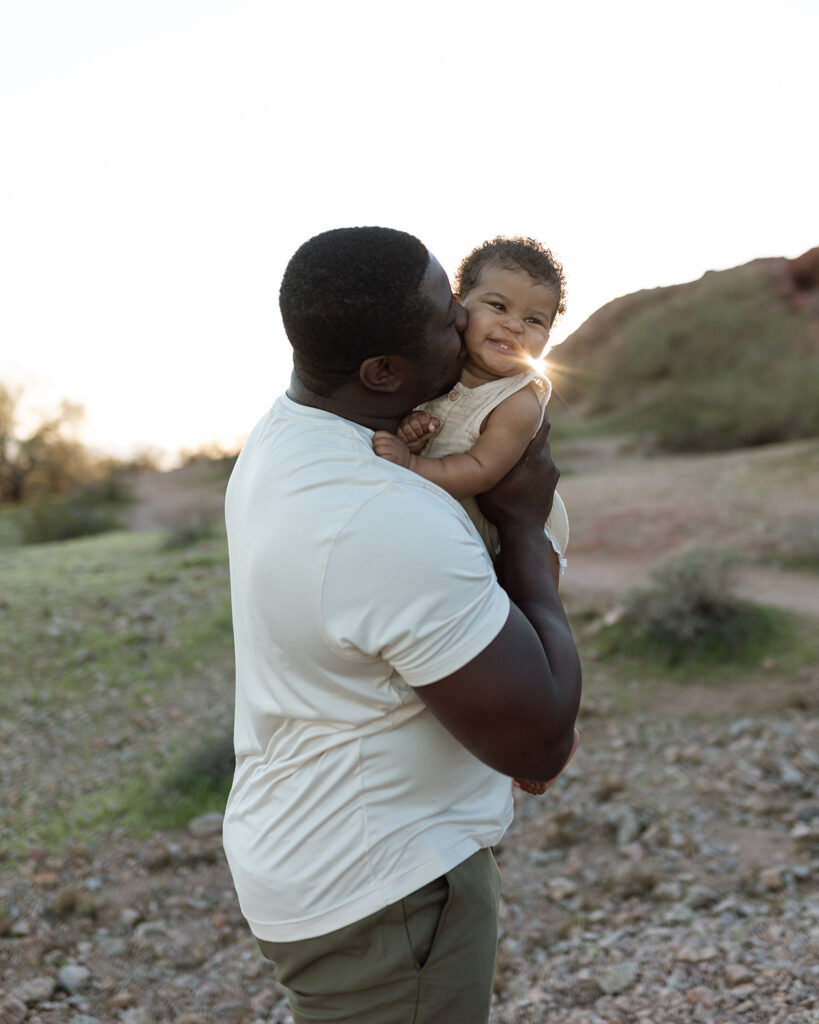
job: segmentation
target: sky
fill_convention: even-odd
[[[1,0],[0,10],[0,381],[22,391],[21,412],[29,421],[64,398],[83,405],[82,440],[120,457],[147,450],[173,454],[213,443],[233,450],[288,383],[291,363],[277,308],[277,289],[287,260],[303,241],[325,228],[380,223],[417,234],[451,274],[472,247],[497,234],[536,236],[563,261],[568,281],[568,311],[551,336],[557,343],[610,299],[641,289],[686,281],[763,256],[794,256],[819,243],[816,47],[819,7],[813,0],[691,0],[684,4],[599,0],[416,1],[402,6],[371,0]]]

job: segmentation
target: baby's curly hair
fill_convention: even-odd
[[[549,249],[533,238],[496,236],[477,247],[463,259],[455,275],[454,293],[462,299],[478,285],[482,272],[487,265],[494,264],[510,270],[523,270],[537,283],[550,287],[556,294],[558,300],[556,317],[566,312],[566,282],[562,265]]]

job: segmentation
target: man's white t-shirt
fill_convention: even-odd
[[[469,662],[497,636],[508,618],[509,600],[497,583],[488,554],[461,506],[435,485],[374,455],[371,430],[329,413],[302,406],[283,395],[250,434],[232,474],[226,500],[236,661],[235,776],[223,823],[225,849],[243,913],[256,937],[272,942],[296,940],[328,933],[395,902],[501,838],[512,818],[511,780],[478,761],[440,725],[413,690],[441,679]]]

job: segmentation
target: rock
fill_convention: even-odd
[[[694,885],[688,892],[685,899],[686,903],[693,909],[705,909],[714,905],[719,901],[719,893],[715,890],[707,886],[701,885]]]
[[[613,795],[626,789],[626,781],[623,776],[613,773],[608,773],[599,780],[595,787],[594,794],[598,802],[603,803],[607,802]]]
[[[714,959],[719,955],[717,949],[711,945],[698,948],[687,946],[683,946],[678,949],[675,957],[679,962],[694,963],[698,963]]]
[[[597,972],[594,979],[605,994],[612,995],[623,992],[635,982],[639,976],[639,969],[636,963],[632,961],[624,961],[620,963],[608,965]]]
[[[566,994],[566,999],[571,1005],[580,1007],[593,1005],[603,994],[603,990],[596,980],[589,978],[579,978],[572,983]]]
[[[789,761],[783,760],[778,763],[780,778],[783,785],[790,787],[801,787],[806,783],[806,778],[803,772]]]
[[[219,812],[211,812],[197,817],[189,821],[187,828],[190,834],[197,838],[203,838],[221,834],[223,822],[223,814]]]
[[[126,1009],[134,1005],[137,1000],[137,995],[133,992],[127,989],[123,989],[111,996],[108,1001],[108,1005],[114,1009]]]
[[[98,952],[107,959],[125,956],[128,950],[128,942],[123,938],[108,936],[104,936],[99,939],[96,947]]]
[[[25,1002],[12,996],[1,1003],[0,1004],[0,1024],[21,1024],[26,1019],[27,1013],[27,1008]]]
[[[606,819],[608,824],[615,829],[617,846],[624,846],[633,842],[640,835],[641,827],[637,815],[633,808],[624,804],[613,807],[609,812]]]
[[[139,911],[134,908],[129,907],[123,909],[118,917],[121,924],[128,928],[133,928],[141,921],[143,916]]]
[[[657,883],[652,890],[652,896],[655,900],[660,901],[676,902],[682,899],[682,887],[679,882],[672,880]]]
[[[187,969],[198,967],[206,958],[208,954],[198,942],[179,931],[168,929],[164,923],[155,921],[141,923],[135,930],[132,940],[132,947],[139,952],[147,952],[155,958],[169,960],[176,968]]]
[[[180,1016],[175,1019],[174,1024],[213,1024],[213,1019],[209,1016],[205,1014],[196,1012],[185,1012]]]
[[[125,1012],[122,1018],[122,1024],[150,1024],[154,1019],[152,1014],[145,1007],[132,1007]]]
[[[164,869],[169,866],[172,860],[172,852],[168,844],[163,842],[157,842],[145,850],[143,856],[145,866],[151,871],[159,871]]]
[[[785,887],[787,879],[787,869],[783,866],[776,866],[761,870],[758,874],[760,887],[765,891],[770,892],[776,892],[780,891]]]
[[[578,888],[577,884],[569,879],[562,877],[557,877],[548,880],[547,885],[547,889],[550,899],[557,902],[571,898],[576,894]]]
[[[641,864],[635,863],[630,863],[617,867],[614,878],[614,887],[619,895],[625,898],[632,896],[641,896],[651,893],[657,885],[657,878],[650,869]]]
[[[91,976],[90,970],[84,966],[73,964],[67,964],[60,969],[57,980],[58,986],[71,995],[73,995],[82,990],[87,984]]]
[[[50,977],[38,977],[25,982],[15,990],[14,996],[30,1006],[51,998],[56,988],[56,981]]]
[[[701,1005],[707,1008],[711,1007],[714,1002],[714,995],[712,991],[704,986],[696,986],[686,991],[685,995],[688,1002],[695,1005]]]
[[[72,1017],[69,1022],[69,1024],[100,1024],[100,1022],[97,1018],[84,1013],[82,1013]]]

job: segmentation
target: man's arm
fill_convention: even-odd
[[[504,774],[532,780],[552,779],[567,762],[574,744],[574,725],[580,703],[581,677],[579,658],[550,567],[552,548],[543,531],[559,474],[548,451],[548,420],[524,453],[523,458],[501,482],[479,500],[483,511],[499,527],[501,550],[496,563],[499,581],[512,601],[509,617],[501,632],[479,655],[455,673],[415,691],[441,722],[475,756]]]

